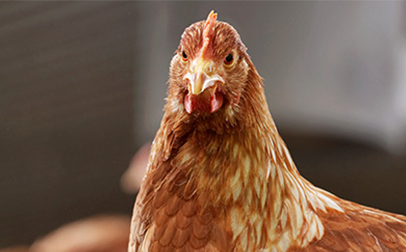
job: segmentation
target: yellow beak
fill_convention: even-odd
[[[192,94],[197,95],[201,93],[208,88],[215,85],[217,81],[224,83],[223,78],[217,74],[213,74],[214,70],[214,65],[212,61],[207,60],[199,58],[192,62],[191,63],[191,70],[185,75],[184,79],[189,81],[189,92]]]

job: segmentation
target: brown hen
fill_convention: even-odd
[[[236,30],[228,24],[216,20],[217,15],[211,12],[207,20],[193,24],[184,31],[180,45],[171,63],[168,95],[165,113],[153,144],[146,175],[135,204],[130,237],[129,251],[152,252],[175,251],[179,252],[194,251],[218,252],[351,251],[406,251],[406,217],[377,210],[343,200],[314,186],[300,176],[284,143],[279,135],[269,112],[263,90],[263,84]]]

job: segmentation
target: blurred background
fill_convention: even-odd
[[[99,213],[131,214],[135,195],[122,193],[119,182],[134,154],[145,142],[152,140],[161,120],[168,77],[169,64],[184,29],[192,23],[204,19],[212,9],[219,13],[219,20],[231,23],[239,32],[260,74],[265,80],[265,89],[271,111],[281,134],[287,143],[301,173],[313,183],[341,197],[386,210],[406,214],[406,48],[406,2],[149,2],[0,2],[0,248],[18,244],[29,244],[63,224]]]

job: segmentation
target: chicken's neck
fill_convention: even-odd
[[[152,153],[150,167],[160,167],[159,162],[170,163],[171,168],[165,178],[169,184],[168,177],[177,178],[175,174],[181,172],[188,177],[186,188],[193,188],[193,192],[196,196],[196,203],[202,209],[213,208],[219,210],[219,218],[225,219],[225,224],[231,232],[232,239],[238,251],[255,251],[262,248],[271,248],[271,251],[287,251],[292,244],[297,247],[306,246],[309,242],[322,236],[324,231],[321,222],[316,213],[319,209],[333,208],[340,210],[339,206],[331,200],[330,195],[313,186],[300,176],[283,141],[280,137],[272,120],[261,90],[253,90],[259,93],[258,103],[254,105],[247,100],[241,100],[247,115],[253,117],[249,119],[250,125],[234,131],[220,132],[208,129],[203,131],[198,127],[183,130],[181,125],[177,131],[170,124],[176,122],[167,118],[168,125],[163,123],[156,139],[161,142],[156,143]]]

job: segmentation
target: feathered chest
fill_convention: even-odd
[[[241,135],[235,135],[228,138],[221,137],[201,138],[197,135],[191,137],[172,157],[164,162],[146,177],[152,187],[150,193],[150,202],[144,207],[150,207],[150,226],[143,242],[149,249],[140,251],[161,251],[165,249],[191,249],[210,248],[210,251],[230,251],[241,246],[245,248],[260,246],[263,226],[263,218],[268,191],[266,164],[268,161],[260,144],[251,143],[255,148],[249,149],[244,145],[237,143],[237,138]]]

